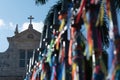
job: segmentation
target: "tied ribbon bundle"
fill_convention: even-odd
[[[88,22],[86,15],[86,12],[84,8],[83,10],[83,12],[82,17],[84,22],[85,28],[86,26],[87,36],[88,48],[90,50],[88,50],[90,54],[91,57],[93,49],[93,45],[92,32],[92,24]]]
[[[61,25],[60,25],[59,29],[59,33],[57,38],[55,42],[56,46],[57,51],[59,48],[60,40],[61,36],[63,33],[62,32],[64,31],[65,19],[62,19]]]
[[[51,77],[51,80],[57,80],[57,79],[56,76],[57,78],[56,68],[57,67],[53,66]]]
[[[65,79],[66,77],[66,69],[65,62],[62,62],[59,67],[59,69],[58,80],[67,80]]]
[[[87,38],[88,51],[85,56],[89,54],[91,57],[93,54],[93,48],[101,53],[102,53],[103,45],[102,40],[103,42],[103,36],[101,36],[105,33],[102,33],[103,27],[102,29],[104,22],[103,24],[104,12],[104,6],[105,0],[101,0],[101,3],[100,0],[89,0],[91,1],[85,0],[81,0],[80,6],[78,12],[77,10],[78,9],[74,7],[74,11],[75,9],[77,12],[77,15],[72,14],[72,12],[71,12],[73,5],[69,11],[71,13],[69,17],[67,15],[70,13],[61,15],[60,13],[59,20],[61,23],[58,30],[58,34],[56,35],[53,34],[54,38],[55,39],[51,39],[51,41],[49,45],[49,48],[45,49],[48,50],[43,54],[48,58],[45,61],[50,63],[51,73],[50,79],[53,80],[57,80],[58,76],[61,77],[58,79],[62,80],[65,80],[67,74],[66,74],[68,70],[67,69],[66,63],[70,64],[68,66],[72,67],[72,74],[70,74],[70,76],[72,75],[72,80],[79,80],[80,76],[85,74],[79,74],[81,70],[79,70],[80,68],[84,66],[84,61],[83,56],[79,56],[82,55],[84,52],[84,48],[80,45],[84,45],[84,41],[83,43],[81,39],[81,34],[79,37],[80,39],[76,39],[76,35],[77,33],[80,34],[81,25],[83,19],[84,26],[85,24],[87,34],[86,38]],[[65,41],[67,46],[65,46],[61,43],[66,39],[62,39],[67,36],[63,34],[65,32],[66,22],[67,24],[67,30],[69,27],[69,31],[70,35],[66,41]],[[107,0],[107,12],[108,16],[110,20],[111,25],[112,23],[112,21],[110,9],[109,10],[108,8],[110,8],[110,2],[111,1]],[[41,72],[41,80],[46,79],[45,76],[47,75],[43,68]],[[101,5],[99,10],[100,11],[96,12],[96,8],[94,9],[94,5],[95,6],[98,4],[99,1]],[[92,4],[92,10],[87,10],[86,8],[86,4],[88,7],[88,4],[90,8],[89,8],[87,9],[91,9],[91,6]],[[105,70],[104,65],[102,60],[100,64],[104,67],[101,69]],[[72,22],[71,18],[74,17],[74,23],[72,26]],[[98,16],[94,16],[94,13],[92,14],[94,10],[96,15]],[[94,60],[94,64],[96,65],[96,60]],[[62,70],[60,72],[59,74],[58,70],[59,71],[58,69]],[[68,60],[68,62],[64,59],[67,58]],[[58,67],[59,65],[63,65],[59,68]],[[96,53],[95,55],[94,53],[95,57],[94,59],[96,59]],[[54,53],[57,55],[52,56]],[[32,76],[34,75],[35,71],[33,71],[33,75]],[[32,79],[33,80],[34,80],[33,76]],[[90,14],[87,16],[85,15]],[[91,15],[93,16],[91,18]],[[55,52],[54,50],[55,50],[57,51]],[[86,61],[85,65],[87,63]],[[71,72],[70,70],[69,74]],[[96,72],[95,72],[96,74],[98,73]],[[65,21],[68,20],[70,21]],[[97,54],[100,55],[102,54]],[[72,4],[74,5],[74,3]],[[113,26],[112,24],[111,26]],[[56,48],[54,49],[52,48]],[[67,57],[66,55],[67,53]],[[82,60],[83,58],[83,62]],[[43,63],[42,65],[44,65]],[[58,37],[55,37],[56,36]],[[59,59],[56,59],[57,58]],[[75,58],[77,59],[74,59]],[[56,65],[53,65],[54,64]]]
[[[61,32],[62,31],[65,24],[65,19],[62,19],[62,20],[61,24],[59,28],[59,32]]]
[[[62,80],[65,80],[66,77],[65,72],[66,71],[65,68],[65,63],[63,63],[62,75]]]
[[[77,28],[71,27],[71,37],[69,45],[69,47],[68,58],[68,62],[70,66],[72,63],[72,49],[73,41],[76,29]]]
[[[31,79],[32,80],[36,80],[35,77],[36,69],[34,69],[33,72]]]
[[[104,75],[102,71],[101,70],[101,66],[99,65],[97,65],[94,70],[94,72],[93,79],[91,80],[104,80]]]
[[[90,25],[88,29],[87,36],[88,43],[89,49],[90,56],[91,54],[92,56],[93,46],[92,34],[91,27],[93,26]]]
[[[60,63],[64,62],[65,52],[65,46],[63,45],[61,45],[59,53],[59,61]]]
[[[79,80],[79,69],[77,68],[79,68],[76,63],[73,63],[72,66],[72,80]]]
[[[47,55],[47,60],[46,61],[50,63],[51,61],[52,49],[53,45],[54,47],[54,42],[55,42],[53,38],[50,43],[50,46],[48,51],[49,51]]]
[[[82,0],[82,3],[81,1],[79,12],[77,16],[76,23],[79,23],[80,19],[81,15],[82,17],[82,12],[85,5],[86,4],[86,0]]]

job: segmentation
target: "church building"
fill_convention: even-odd
[[[29,62],[29,60],[33,55],[34,52],[36,54],[36,58],[37,58],[39,53],[38,53],[36,49],[39,48],[41,33],[37,31],[34,29],[31,21],[34,18],[31,16],[27,19],[30,19],[30,23],[29,26],[25,26],[29,28],[24,31],[20,32],[18,30],[18,25],[16,25],[16,28],[14,34],[15,32],[14,36],[10,37],[7,38],[7,39],[9,43],[9,47],[5,52],[1,53],[0,54],[0,80],[24,80],[26,73],[27,65]]]

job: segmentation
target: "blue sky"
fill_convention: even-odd
[[[28,28],[29,20],[26,18],[29,17],[31,14],[35,19],[33,21],[34,30],[35,29],[39,31],[41,31],[42,30],[43,22],[47,14],[47,13],[51,6],[55,4],[58,0],[51,0],[45,5],[41,5],[43,6],[39,5],[39,6],[35,5],[35,0],[11,0],[13,1],[9,0],[1,0],[0,3],[0,52],[3,52],[7,50],[5,49],[7,49],[9,45],[7,41],[7,37],[11,37],[14,36],[14,31],[17,23],[18,25],[19,32],[20,32]]]

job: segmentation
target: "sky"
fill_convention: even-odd
[[[48,3],[44,5],[39,5],[39,6],[35,4],[35,0],[11,0],[13,1],[9,0],[0,0],[0,52],[3,52],[7,50],[9,46],[7,39],[7,37],[11,37],[14,36],[14,32],[15,30],[16,24],[18,24],[18,28],[19,32],[20,32],[28,28],[29,20],[27,18],[31,15],[35,18],[32,20],[33,28],[40,32],[42,31],[42,28],[44,24],[43,23],[44,20],[49,10],[58,0],[48,0]]]

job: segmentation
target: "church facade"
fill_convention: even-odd
[[[33,51],[38,48],[39,48],[41,33],[37,31],[34,28],[33,30],[33,26],[31,22],[30,23],[28,27],[29,28],[24,31],[19,33],[18,30],[18,26],[16,26],[15,35],[11,37],[8,37],[7,39],[9,43],[9,47],[5,52],[1,53],[0,54],[0,80],[24,80],[27,69],[27,64],[29,63],[29,59],[33,56]],[[37,54],[38,56],[38,53]]]

